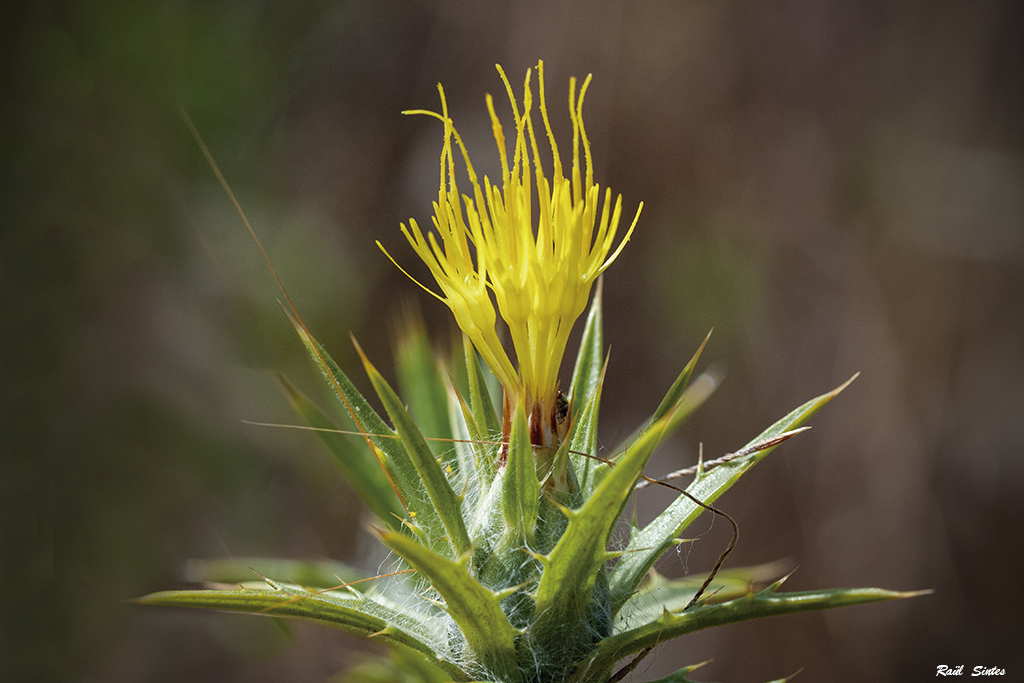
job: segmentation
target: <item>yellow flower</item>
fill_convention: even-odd
[[[507,91],[514,118],[516,136],[510,164],[503,131],[490,95],[485,97],[501,162],[501,184],[494,186],[485,175],[481,186],[465,147],[449,116],[443,87],[439,84],[442,113],[417,110],[404,113],[430,115],[444,122],[445,129],[439,196],[432,221],[441,241],[431,232],[425,236],[415,220],[400,229],[430,270],[443,294],[424,288],[451,308],[458,324],[505,387],[506,406],[523,405],[531,416],[550,417],[557,408],[558,372],[572,326],[585,309],[594,280],[615,260],[636,225],[642,202],[626,234],[612,252],[621,214],[621,195],[612,206],[612,192],[606,188],[602,203],[600,187],[594,182],[590,147],[582,121],[583,98],[592,77],[588,76],[577,94],[575,77],[570,80],[569,108],[573,129],[571,181],[565,177],[559,152],[550,127],[545,99],[543,62],[538,62],[539,108],[554,162],[550,181],[543,172],[531,111],[533,104],[531,69],[527,71],[521,112],[504,71],[497,67]],[[494,307],[488,288],[509,329],[519,367],[517,372],[498,338]],[[461,152],[472,188],[472,196],[460,195],[456,184],[453,139]],[[543,445],[553,445],[549,433]],[[531,435],[539,426],[531,423]]]

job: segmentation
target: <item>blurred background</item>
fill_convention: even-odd
[[[862,586],[936,590],[930,597],[720,628],[663,645],[629,679],[643,681],[710,658],[697,680],[757,683],[805,669],[799,681],[890,681],[932,679],[938,664],[1000,667],[1012,678],[1024,670],[1024,543],[1024,124],[1024,11],[1015,2],[600,0],[594,2],[464,1],[153,2],[71,1],[2,4],[0,135],[0,343],[3,468],[0,503],[0,678],[12,681],[325,681],[377,650],[343,634],[298,623],[287,638],[268,619],[135,607],[132,597],[177,586],[186,559],[258,555],[343,560],[373,572],[383,557],[364,529],[368,518],[314,437],[240,421],[295,422],[273,376],[279,370],[313,393],[317,380],[277,301],[281,296],[178,113],[186,109],[209,144],[312,332],[366,390],[346,334],[353,332],[388,377],[395,316],[409,301],[421,306],[440,353],[454,333],[446,311],[398,272],[373,244],[379,238],[399,261],[422,275],[397,226],[411,216],[426,224],[437,189],[441,126],[400,110],[439,107],[435,84],[443,81],[455,120],[482,172],[497,169],[483,95],[490,91],[505,114],[498,61],[519,89],[525,69],[543,57],[555,130],[568,145],[567,78],[595,74],[584,111],[600,182],[624,194],[625,214],[646,203],[636,235],[606,276],[606,338],[612,349],[600,438],[611,447],[649,413],[710,328],[715,330],[704,358],[723,367],[727,380],[709,403],[653,461],[648,473],[664,473],[737,448],[795,406],[861,372],[849,389],[720,501],[742,529],[730,567],[787,557],[798,568],[787,589]],[[658,565],[669,577],[708,570],[730,538],[724,526],[703,517],[691,530],[701,540]],[[648,488],[637,509],[648,519],[668,498]]]

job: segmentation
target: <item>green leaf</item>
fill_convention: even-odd
[[[321,372],[328,384],[342,402],[356,427],[363,435],[405,509],[410,498],[419,488],[419,479],[403,445],[395,438],[396,434],[384,421],[352,383],[323,347],[285,310],[314,363]]]
[[[657,409],[651,419],[652,422],[660,419],[665,415],[674,407],[681,397],[684,390],[706,345],[710,338],[712,332],[710,330],[697,350],[673,383]]]
[[[598,414],[607,364],[607,360],[598,376],[598,380],[590,394],[590,398],[578,415],[573,415],[572,433],[570,437],[570,456],[583,499],[590,496],[595,483],[591,473],[596,467]]]
[[[426,491],[429,501],[418,495],[411,496],[405,503],[417,514],[417,523],[432,525],[435,519],[439,520],[445,531],[447,543],[440,543],[438,539],[431,539],[429,545],[436,550],[450,543],[452,557],[468,552],[471,546],[461,510],[461,498],[453,490],[444,471],[424,439],[418,427],[398,396],[356,343],[356,347],[367,373],[398,433],[417,474],[420,488]]]
[[[578,510],[561,509],[568,519],[566,531],[549,554],[541,558],[544,568],[535,596],[538,628],[544,629],[544,620],[559,622],[572,620],[581,613],[588,603],[592,594],[597,573],[606,560],[618,556],[606,550],[608,538],[647,461],[662,438],[671,417],[666,417],[654,424],[614,465],[605,464],[600,467],[608,471],[591,495]]]
[[[307,425],[316,429],[316,435],[326,446],[344,475],[367,506],[383,523],[394,529],[400,528],[405,511],[381,465],[372,455],[369,449],[356,447],[345,435],[325,430],[335,429],[333,423],[313,404],[280,374],[279,378],[293,407]]]
[[[658,557],[673,544],[676,537],[705,510],[681,494],[675,501],[643,529],[634,532],[622,557],[612,570],[610,578],[613,615],[617,613]],[[776,446],[772,446],[726,463],[699,475],[686,489],[689,493],[706,504],[710,504],[733,485],[741,476],[770,453]],[[810,400],[778,421],[747,445],[751,446],[768,441],[800,425],[812,416],[847,386],[856,376],[832,391]]]
[[[192,582],[225,583],[240,583],[257,579],[262,575],[279,581],[307,587],[326,588],[339,586],[341,582],[350,583],[365,578],[364,573],[344,563],[333,561],[310,561],[255,557],[238,557],[207,560],[192,559],[185,564],[182,579]],[[357,584],[356,589],[367,584]]]
[[[795,678],[803,669],[802,667],[792,674],[788,676],[767,682],[768,683],[787,683]]]
[[[577,509],[558,507],[567,519],[565,530],[549,554],[537,557],[544,567],[534,595],[536,617],[529,631],[529,647],[541,662],[550,657],[583,657],[594,648],[595,643],[611,632],[612,620],[605,563],[619,554],[607,551],[609,536],[643,469],[670,423],[671,415],[657,422],[615,463],[602,464],[597,470],[607,470],[587,500]]]
[[[688,678],[689,674],[711,662],[713,660],[708,660],[698,664],[685,667],[670,675],[647,683],[699,683]],[[769,683],[786,683],[791,680],[796,674],[790,676],[768,682]],[[795,672],[799,673],[802,669]]]
[[[438,666],[436,659],[425,658],[419,652],[403,650],[394,650],[392,654],[397,670],[403,674],[403,683],[448,683],[448,677],[444,669]]]
[[[453,665],[438,659],[435,653],[439,644],[427,623],[388,608],[361,594],[353,592],[310,592],[298,588],[272,583],[272,590],[237,589],[230,590],[171,591],[154,593],[137,600],[140,604],[200,608],[267,615],[273,617],[299,618],[337,627],[356,635],[377,640],[387,644],[411,649],[428,657],[457,681],[469,680],[462,671]]]
[[[603,316],[602,309],[603,275],[597,281],[574,368],[569,397],[574,412],[589,404],[600,383],[603,361]]]
[[[385,532],[381,537],[383,542],[429,580],[431,585],[444,600],[444,609],[458,625],[466,641],[466,645],[489,670],[495,673],[512,675],[515,662],[515,639],[522,633],[511,625],[499,606],[506,593],[492,593],[469,574],[469,554],[456,561],[445,558],[407,536]]]
[[[698,574],[675,580],[669,580],[652,570],[641,587],[621,608],[616,619],[617,624],[632,626],[650,622],[660,617],[664,610],[672,611],[685,608],[707,579],[708,574]],[[763,585],[784,575],[785,562],[773,562],[757,566],[720,570],[707,588],[702,599],[705,604],[724,602],[747,594],[755,584]]]
[[[453,436],[448,408],[448,392],[421,320],[410,313],[398,342],[395,367],[402,396],[408,404],[408,411],[413,417],[423,433],[433,438],[450,440]],[[434,449],[442,453],[450,450],[446,442],[443,449]]]
[[[692,672],[708,664],[711,660],[692,665],[687,666],[670,675],[647,683],[697,683],[686,677]]]
[[[541,489],[534,461],[533,448],[529,437],[526,416],[522,408],[516,408],[510,440],[505,474],[503,480],[502,510],[506,525],[506,533],[513,534],[504,544],[515,546],[529,545],[533,538],[538,516],[540,493]]]
[[[463,343],[465,354],[470,391],[470,400],[473,413],[477,423],[487,439],[499,439],[502,431],[501,424],[496,412],[483,366],[471,341],[463,334]]]
[[[589,670],[598,672],[610,669],[616,661],[667,640],[700,630],[726,624],[760,618],[913,597],[929,592],[899,592],[873,588],[839,589],[780,594],[776,593],[784,579],[760,591],[724,603],[696,607],[680,612],[664,611],[660,617],[649,623],[612,636],[599,643],[596,653],[587,663]]]
[[[457,437],[472,442],[465,445],[470,448],[473,459],[473,468],[481,486],[485,488],[493,481],[498,465],[497,448],[487,441],[487,437],[482,432],[473,412],[457,388],[452,387],[462,413],[463,420],[456,423]]]
[[[647,428],[648,432],[655,425],[660,425],[659,432],[661,440],[666,438],[677,430],[711,395],[717,388],[719,383],[717,378],[709,373],[704,373],[685,389],[671,411]],[[646,434],[645,430],[640,430],[635,438],[631,438],[626,445],[609,458],[614,462],[619,460],[635,446],[630,444],[639,443],[645,438]],[[605,468],[599,468],[594,471],[595,486],[609,471]]]
[[[331,679],[335,683],[447,683],[451,678],[445,671],[419,653],[409,650],[392,649],[390,659],[370,655],[366,660]]]

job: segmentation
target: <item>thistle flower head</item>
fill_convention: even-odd
[[[540,114],[551,151],[552,171],[549,179],[543,170],[533,116],[532,69],[525,76],[522,109],[502,68],[497,67],[506,88],[513,115],[516,138],[509,158],[504,131],[489,94],[486,99],[501,164],[501,182],[494,185],[486,175],[481,185],[462,140],[449,117],[444,90],[439,83],[442,113],[416,110],[405,113],[430,115],[442,121],[445,129],[438,202],[434,203],[433,231],[425,235],[414,219],[400,229],[434,276],[442,294],[423,286],[452,310],[457,323],[504,386],[507,406],[522,405],[531,421],[531,434],[538,445],[552,445],[558,441],[548,428],[558,409],[558,372],[572,326],[585,309],[594,280],[615,260],[635,227],[642,203],[625,235],[615,246],[622,209],[621,195],[612,203],[612,192],[595,184],[590,146],[582,120],[582,105],[591,76],[587,77],[577,93],[576,78],[570,79],[569,110],[573,128],[572,161],[568,179],[550,125],[545,97],[543,62],[537,63]],[[496,329],[495,304],[510,333],[518,365],[517,370],[503,348]],[[456,180],[454,145],[461,151],[472,193],[460,195]]]
[[[500,422],[476,353],[466,347],[462,389],[448,383],[421,326],[412,325],[396,359],[396,373],[404,386],[401,396],[356,346],[386,416],[378,413],[296,315],[291,319],[305,348],[365,442],[363,449],[337,434],[330,419],[286,380],[283,384],[296,411],[329,448],[357,492],[377,516],[379,540],[397,556],[402,569],[353,581],[359,570],[334,563],[283,562],[257,558],[245,562],[203,563],[192,579],[228,585],[252,578],[237,565],[259,567],[277,577],[235,588],[159,592],[140,599],[142,603],[210,608],[316,621],[394,647],[394,680],[605,683],[622,679],[659,643],[704,628],[762,617],[921,595],[869,588],[780,594],[783,578],[754,593],[752,586],[778,576],[772,565],[717,573],[736,542],[736,521],[710,504],[844,388],[845,384],[792,410],[739,451],[666,475],[665,480],[695,474],[687,489],[642,474],[654,451],[709,397],[717,382],[706,374],[689,384],[704,343],[684,367],[649,420],[605,458],[597,437],[604,351],[600,295],[593,296],[573,376],[572,399],[579,402],[579,420],[558,390],[557,375],[570,330],[586,305],[594,279],[617,257],[637,221],[616,241],[622,201],[594,184],[590,148],[580,115],[589,77],[579,89],[570,81],[569,108],[574,131],[571,168],[566,179],[544,100],[543,64],[538,64],[539,108],[553,158],[550,181],[542,169],[532,111],[534,97],[527,71],[521,109],[501,68],[517,130],[511,157],[490,96],[487,100],[501,163],[501,183],[479,182],[441,94],[442,113],[422,112],[443,121],[445,133],[433,231],[425,236],[414,220],[403,232],[432,273],[460,327],[505,386],[501,445],[490,439]],[[734,538],[709,575],[669,580],[653,571],[660,556],[673,553],[701,511],[724,517],[733,525]],[[679,496],[644,527],[619,520],[641,479],[676,490]],[[510,361],[495,332],[498,312],[509,326],[519,368]],[[472,195],[459,195],[455,176],[456,146],[466,166]],[[664,680],[681,680],[696,667],[685,667]],[[613,541],[617,526],[625,536]]]

